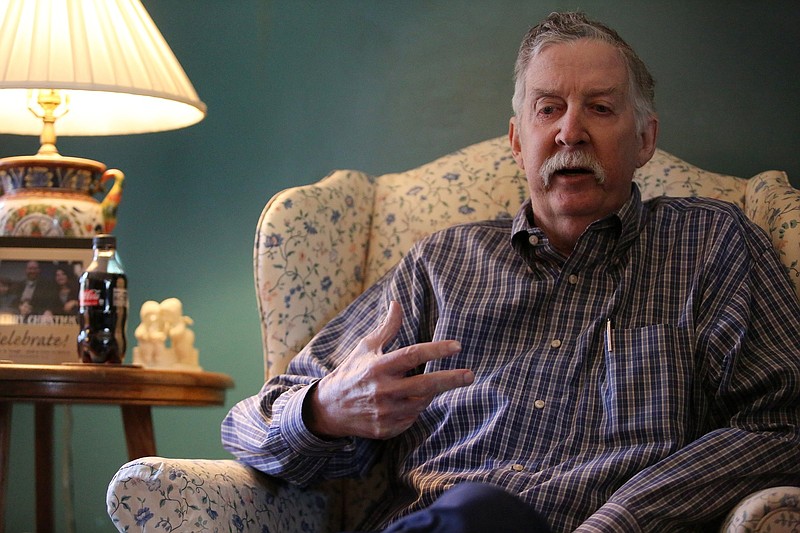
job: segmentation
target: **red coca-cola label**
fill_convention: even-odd
[[[79,297],[79,305],[82,307],[87,307],[96,306],[100,305],[100,298],[99,291],[94,290],[90,289],[86,289],[81,291]]]

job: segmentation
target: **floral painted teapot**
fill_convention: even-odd
[[[0,236],[63,237],[90,237],[100,233],[111,233],[116,223],[116,214],[122,193],[124,176],[121,171],[114,169],[107,170],[105,165],[94,160],[50,154],[12,157],[0,159],[0,181],[3,193],[0,197]],[[113,178],[114,183],[101,202],[93,196],[104,192],[106,183]]]

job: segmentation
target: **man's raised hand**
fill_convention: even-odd
[[[436,395],[448,390],[471,384],[475,375],[468,369],[445,370],[408,376],[408,372],[430,361],[454,355],[460,351],[460,343],[452,340],[415,344],[386,354],[382,348],[396,336],[401,326],[403,314],[401,304],[392,301],[385,320],[361,341],[341,365],[318,382],[315,389],[306,399],[304,419],[309,429],[320,437],[331,438],[352,436],[376,439],[386,439],[396,436],[409,428],[427,407]]]

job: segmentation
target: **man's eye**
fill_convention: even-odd
[[[545,115],[551,115],[556,112],[554,111],[556,110],[554,106],[543,106],[539,108],[539,113]]]
[[[593,106],[593,107],[595,111],[601,114],[610,114],[612,111],[610,107],[601,104],[597,104]]]

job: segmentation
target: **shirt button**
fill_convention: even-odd
[[[545,407],[545,403],[543,400],[539,399],[534,401],[534,407],[537,409],[542,409]]]
[[[551,341],[551,347],[554,348],[558,348],[561,346],[562,342],[558,339],[555,339]]]
[[[524,466],[520,464],[513,464],[511,467],[511,469],[517,472],[520,472],[524,470]]]
[[[574,274],[573,274],[569,276],[568,280],[570,284],[575,285],[578,283],[578,276]]]
[[[535,235],[530,235],[528,240],[531,245],[537,245],[539,242],[539,238]]]

